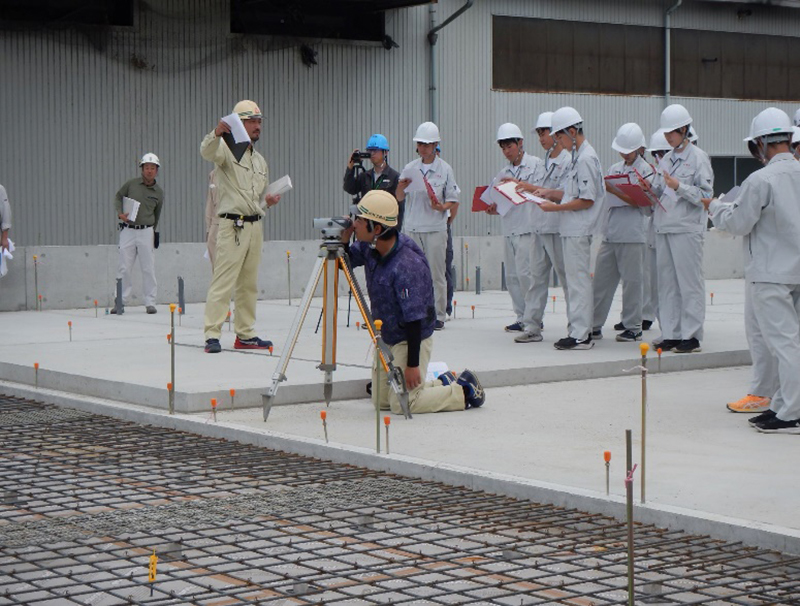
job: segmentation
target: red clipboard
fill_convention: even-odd
[[[481,199],[481,197],[488,188],[488,186],[479,186],[475,188],[472,203],[472,212],[484,212],[490,208],[488,204]]]
[[[622,174],[620,175],[609,175],[604,178],[607,184],[612,187],[619,190],[633,201],[636,206],[649,208],[655,205],[654,198],[647,193],[638,183],[630,183],[630,174]]]

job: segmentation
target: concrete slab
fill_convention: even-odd
[[[275,343],[274,353],[232,350],[235,335],[225,324],[222,335],[223,353],[214,356],[203,353],[203,305],[189,303],[185,316],[176,315],[176,370],[174,382],[170,372],[169,309],[160,305],[158,315],[145,315],[143,307],[127,307],[124,316],[105,315],[105,309],[54,310],[5,313],[0,315],[0,328],[5,337],[0,348],[0,376],[11,381],[35,385],[34,363],[39,362],[38,386],[165,409],[168,404],[167,382],[175,383],[175,409],[181,413],[208,410],[211,397],[228,403],[230,388],[236,389],[236,407],[261,406],[261,396],[270,384],[299,305],[299,300],[259,301],[257,331]],[[467,366],[481,373],[481,382],[490,387],[616,376],[640,359],[639,344],[614,342],[611,326],[617,321],[620,301],[616,301],[607,325],[606,336],[590,351],[558,352],[551,345],[566,334],[565,305],[561,288],[553,288],[545,322],[544,343],[516,344],[503,327],[513,321],[507,292],[457,293],[455,317],[435,338],[434,360],[443,361],[457,371]],[[749,358],[743,332],[743,284],[740,280],[709,281],[708,290],[715,293],[714,305],[709,304],[703,353],[686,356],[664,354],[661,363],[662,372],[748,364]],[[338,367],[334,375],[334,400],[363,397],[372,357],[368,334],[354,327],[361,319],[354,304],[347,327],[347,296],[339,298]],[[317,368],[321,354],[321,334],[314,334],[321,311],[321,299],[314,299],[287,371],[288,379],[279,390],[275,404],[320,401],[322,374]],[[68,321],[73,325],[72,342],[69,337]],[[645,334],[655,339],[657,330]]]

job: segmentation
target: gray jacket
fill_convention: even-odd
[[[790,153],[781,153],[773,157],[767,165],[749,176],[742,185],[738,197],[732,203],[712,200],[709,209],[714,226],[731,234],[744,236],[745,278],[751,282],[763,282],[783,284],[800,284],[800,165]]]
[[[677,233],[702,233],[706,230],[707,214],[700,199],[712,197],[714,176],[708,156],[693,144],[690,144],[678,154],[674,150],[666,153],[659,166],[659,174],[653,179],[652,187],[662,204],[654,209],[654,225],[656,234]],[[670,193],[662,174],[663,170],[680,181],[679,190]]]

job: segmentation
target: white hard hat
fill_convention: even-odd
[[[791,141],[791,145],[794,146],[798,144],[800,144],[800,126],[794,126],[793,129],[793,135]]]
[[[800,109],[798,109],[794,115],[793,124],[796,126],[800,127]]]
[[[762,111],[755,117],[751,123],[750,139],[754,140],[761,137],[767,137],[773,135],[787,135],[791,136],[793,133],[793,126],[788,115],[783,111],[773,106]]]
[[[425,122],[420,124],[412,141],[423,143],[437,143],[441,141],[439,130],[436,124],[432,122]]]
[[[497,141],[499,142],[504,140],[515,139],[523,139],[522,133],[520,129],[516,124],[510,123],[506,123],[501,125],[498,129],[497,134]]]
[[[693,125],[690,125],[689,128],[687,135],[688,139],[693,143],[697,142],[699,139],[699,137]]]
[[[673,104],[664,109],[661,115],[660,122],[661,128],[666,132],[670,132],[691,124],[693,120],[685,107],[679,104]]]
[[[536,131],[539,129],[551,129],[552,121],[551,123],[552,117],[554,112],[547,111],[541,113],[538,117],[535,125],[532,130]]]
[[[147,163],[151,163],[156,165],[156,166],[160,167],[160,163],[159,159],[155,154],[151,153],[147,153],[142,156],[139,162],[140,167]]]
[[[669,151],[673,149],[671,145],[666,141],[665,132],[663,129],[659,129],[651,135],[650,145],[647,150],[648,152]]]
[[[574,108],[566,106],[559,109],[551,115],[551,133],[555,134],[570,127],[574,127],[578,128],[582,127],[583,120],[579,113]]]
[[[612,144],[612,148],[616,151],[624,154],[628,154],[646,146],[644,134],[638,124],[634,123],[626,123],[620,127]]]
[[[237,114],[241,120],[254,119],[258,119],[262,118],[261,110],[255,102],[250,100],[242,100],[235,105],[232,112]]]

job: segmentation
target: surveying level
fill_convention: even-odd
[[[323,238],[316,262],[285,344],[277,367],[272,377],[272,384],[262,396],[264,421],[267,420],[280,384],[287,379],[286,372],[290,359],[320,280],[324,274],[323,296],[322,351],[321,364],[317,367],[324,372],[323,394],[326,406],[330,405],[333,388],[332,372],[336,369],[336,351],[339,269],[343,272],[366,326],[379,358],[389,378],[390,386],[398,396],[404,415],[407,419],[411,418],[408,395],[402,370],[393,365],[393,356],[378,332],[360,287],[354,275],[340,234],[349,227],[349,219],[343,216],[330,219],[314,219],[314,227],[322,230]]]

